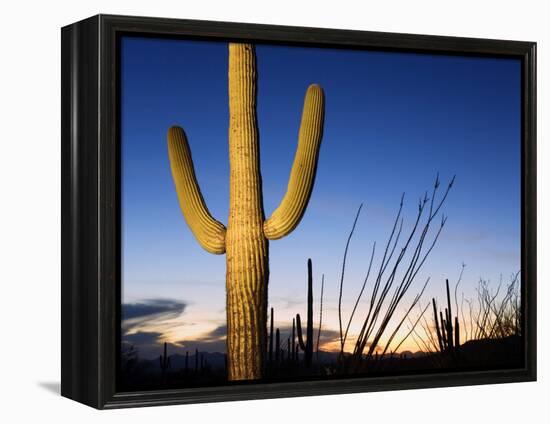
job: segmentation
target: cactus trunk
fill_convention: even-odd
[[[307,341],[304,341],[301,323],[301,319],[299,314],[296,315],[296,326],[298,335],[299,345],[304,352],[304,361],[306,367],[310,367],[312,363],[313,345],[313,289],[312,264],[311,259],[308,259],[308,283],[307,306],[307,326],[306,333]]]
[[[256,58],[253,44],[229,43],[229,131],[230,193],[227,229],[211,216],[199,188],[186,135],[180,127],[171,127],[168,132],[168,148],[171,168],[182,212],[191,230],[202,247],[209,252],[216,254],[226,253],[226,292],[228,380],[260,379],[265,371],[267,333],[268,240],[274,240],[286,236],[297,226],[305,212],[313,188],[324,121],[324,96],[322,88],[314,84],[309,87],[306,94],[296,153],[286,193],[279,206],[267,221],[264,216],[259,158],[258,128],[256,114]]]
[[[308,281],[307,304],[307,328],[306,332],[307,336],[306,351],[306,365],[310,367],[312,363],[313,349],[313,284],[312,267],[312,263],[311,259],[308,259]]]
[[[230,113],[229,136],[230,182],[230,204],[226,238],[226,270],[227,311],[229,374],[229,380],[256,379],[262,377],[266,339],[268,263],[268,242],[263,233],[264,214],[263,209],[259,164],[258,135],[256,115],[256,71],[254,51],[250,45],[231,44],[229,58],[229,109]]]
[[[296,353],[296,344],[295,325],[295,318],[293,318],[292,327],[292,358],[295,362],[297,358]]]

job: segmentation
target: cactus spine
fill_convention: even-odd
[[[308,259],[308,282],[307,305],[307,340],[304,342],[301,323],[301,319],[299,314],[296,315],[296,325],[298,334],[299,346],[304,352],[304,358],[305,366],[308,367],[312,365],[313,345],[313,292],[312,288],[313,284],[312,271],[312,264],[311,259]]]
[[[263,377],[266,341],[268,265],[268,240],[278,239],[290,233],[299,223],[305,211],[313,188],[324,122],[324,93],[318,85],[311,85],[306,93],[297,149],[285,196],[271,217],[265,221],[263,209],[259,156],[258,130],[256,114],[256,62],[254,46],[249,44],[229,43],[229,151],[230,173],[229,214],[227,229],[218,221],[213,218],[206,206],[196,179],[190,150],[184,131],[179,127],[171,127],[168,131],[168,150],[172,173],[182,212],[187,223],[201,246],[209,252],[216,254],[226,253],[226,293],[228,372],[228,380],[257,379]]]

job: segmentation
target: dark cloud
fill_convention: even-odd
[[[196,349],[200,352],[207,352],[212,353],[214,352],[225,353],[227,349],[226,345],[226,341],[225,337],[222,339],[208,341],[200,340],[185,341],[179,342],[184,350],[194,351]]]
[[[219,326],[210,332],[208,333],[208,337],[211,338],[216,338],[223,337],[225,338],[227,334],[227,327],[224,323],[224,325]]]
[[[140,302],[132,303],[127,303],[122,305],[122,326],[123,334],[136,333],[145,325],[160,321],[176,318],[185,311],[188,304],[184,301],[173,299],[147,299]],[[170,327],[165,326],[167,330]]]
[[[191,340],[182,340],[177,343],[185,348],[183,349],[190,350],[197,349],[202,352],[226,352],[226,343],[227,327],[224,323],[209,332],[199,339]]]
[[[184,301],[173,299],[148,299],[134,303],[127,303],[122,305],[122,343],[127,346],[132,346],[137,349],[140,357],[145,358],[151,358],[159,355],[162,349],[162,341],[164,332],[177,325],[182,325],[177,323],[161,322],[177,317],[184,312],[188,304]],[[158,323],[162,324],[162,332],[156,332],[143,331],[144,325]]]
[[[123,349],[131,347],[135,348],[139,357],[142,358],[149,359],[157,357],[162,353],[162,348],[161,341],[162,333],[158,332],[151,332],[137,331],[139,332],[124,335],[122,338]]]
[[[200,352],[215,352],[226,353],[226,344],[227,326],[222,324],[197,339],[189,340],[184,339],[170,345],[169,350],[181,354],[186,351],[193,352],[196,348]],[[162,351],[162,338],[163,334],[159,332],[150,332],[138,331],[131,334],[126,334],[123,338],[123,343],[134,346],[138,349],[140,357],[151,358],[157,357]],[[330,329],[323,329],[321,333],[320,344],[321,350],[327,344],[339,341],[339,331]],[[292,335],[292,325],[279,326],[282,348],[286,350],[287,340]],[[314,349],[316,349],[317,343],[317,329],[314,329]]]
[[[192,351],[196,349],[207,352],[226,352],[226,343],[227,327],[225,324],[217,327],[200,338],[192,340],[181,340],[176,343],[181,346],[186,350]],[[323,345],[337,341],[339,341],[339,331],[327,329],[321,331],[320,346],[322,350]],[[278,326],[280,332],[282,348],[286,348],[287,339],[291,337],[292,331],[292,326]],[[316,348],[318,330],[314,328],[314,347]],[[304,336],[307,329],[303,328]],[[295,335],[297,342],[297,332]]]
[[[330,343],[335,341],[339,341],[339,331],[335,330],[327,329],[321,329],[320,345],[321,349],[324,344]],[[292,338],[292,325],[287,325],[278,327],[280,332],[281,337],[281,341],[286,343],[287,338]],[[318,328],[314,328],[313,334],[314,342],[314,346],[316,349],[317,338],[318,332]],[[306,327],[304,323],[302,323],[302,328],[303,336],[306,337]],[[295,334],[296,339],[298,338],[296,329]]]
[[[137,332],[132,334],[128,334],[123,337],[123,342],[136,346],[150,345],[154,345],[158,343],[163,333],[155,332]]]
[[[130,303],[122,305],[122,316],[123,320],[144,319],[144,318],[155,317],[159,315],[177,316],[183,312],[188,305],[184,302],[173,299],[149,299],[138,303]]]
[[[321,332],[320,343],[320,349],[325,344],[331,343],[340,340],[340,335],[339,331],[333,330],[323,330],[322,328]],[[315,331],[314,333],[316,334],[319,332]]]

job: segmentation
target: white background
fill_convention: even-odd
[[[5,423],[32,422],[120,422],[143,423],[176,421],[183,422],[285,422],[300,423],[353,421],[370,422],[500,422],[504,423],[541,422],[547,420],[550,389],[546,356],[549,331],[548,315],[545,310],[550,300],[545,286],[549,275],[548,246],[548,187],[549,169],[543,166],[550,161],[548,145],[548,91],[550,26],[544,1],[423,1],[318,1],[280,0],[262,1],[228,0],[224,1],[98,0],[93,2],[29,1],[6,1],[1,5],[0,44],[0,197],[0,283],[0,420]],[[538,139],[539,293],[539,382],[504,385],[424,390],[151,408],[100,412],[59,397],[60,346],[60,27],[100,12],[104,13],[293,25],[394,32],[538,41]]]

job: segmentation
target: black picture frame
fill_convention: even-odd
[[[98,15],[63,28],[61,32],[62,56],[62,121],[61,134],[62,156],[62,356],[61,395],[98,409],[331,394],[404,389],[532,381],[536,380],[536,58],[536,42],[525,42],[295,27],[106,15]],[[120,36],[129,33],[167,37],[236,40],[344,48],[519,58],[522,65],[521,247],[523,333],[525,366],[520,369],[428,374],[299,382],[239,384],[226,386],[173,390],[117,392],[117,361],[120,344],[119,322],[120,316],[120,160],[118,91],[119,79],[118,51]]]

